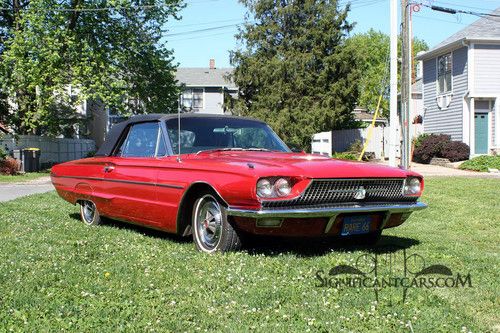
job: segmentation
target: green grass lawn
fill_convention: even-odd
[[[410,289],[406,303],[399,301],[400,290],[382,290],[377,304],[372,288],[318,288],[315,273],[320,269],[327,271],[335,265],[353,263],[361,255],[370,253],[369,249],[361,247],[314,245],[315,242],[258,244],[241,252],[210,256],[196,252],[192,242],[182,241],[162,233],[112,222],[100,227],[87,227],[78,220],[77,209],[51,193],[39,195],[0,204],[0,331],[117,331],[203,331],[320,332],[469,332],[498,332],[500,327],[500,284],[499,279],[500,265],[500,181],[491,179],[435,178],[427,180],[424,201],[430,205],[429,209],[415,213],[403,226],[386,231],[380,245],[396,244],[424,257],[427,264],[444,264],[454,272],[471,273],[473,288]]]
[[[44,171],[42,172],[38,172],[28,173],[17,175],[6,175],[0,174],[0,183],[10,183],[21,182],[25,182],[37,179],[42,177],[46,177],[50,175],[50,171]]]

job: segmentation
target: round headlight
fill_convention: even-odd
[[[273,188],[271,183],[268,179],[264,178],[262,179],[260,179],[257,183],[257,195],[260,197],[269,197],[271,196],[273,192]]]
[[[417,178],[410,178],[409,180],[408,178],[405,187],[405,194],[412,195],[420,193],[421,189],[421,183],[419,179]]]
[[[285,196],[289,195],[291,191],[291,187],[289,182],[287,179],[283,178],[279,178],[275,183],[274,185],[276,193],[279,195],[277,196]]]

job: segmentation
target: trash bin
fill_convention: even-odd
[[[24,172],[36,172],[40,171],[40,158],[41,152],[39,148],[27,148],[22,150],[22,156],[23,166]]]

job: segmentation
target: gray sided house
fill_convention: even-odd
[[[227,75],[232,74],[232,68],[215,68],[215,61],[211,58],[209,67],[203,68],[178,68],[176,72],[176,79],[183,90],[179,98],[179,107],[184,112],[192,112],[221,114],[230,112],[231,106],[226,103],[228,99],[224,98],[228,96],[237,97],[237,88],[231,81],[227,79]],[[87,101],[85,108],[87,116],[91,118],[89,125],[90,136],[96,143],[98,147],[103,143],[106,135],[111,126],[128,118],[106,108],[99,101]]]
[[[453,140],[467,143],[471,148],[471,156],[500,152],[500,19],[495,17],[483,17],[445,40],[430,50],[417,57],[423,64],[424,133],[441,133],[451,135]],[[500,16],[500,7],[492,13]]]
[[[232,73],[232,68],[215,68],[215,61],[211,58],[209,68],[178,68],[176,74],[176,79],[183,89],[179,99],[179,106],[183,111],[192,112],[218,114],[229,113],[232,107],[226,104],[229,96],[236,97],[238,89],[233,82],[226,77]]]

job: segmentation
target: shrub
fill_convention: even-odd
[[[455,141],[451,141],[451,137],[449,135],[441,134],[423,134],[414,140],[415,147],[413,159],[416,162],[428,164],[434,156],[448,159],[453,162],[467,160],[469,157],[470,150],[468,145],[462,142]]]
[[[427,164],[430,163],[431,159],[436,156],[439,156],[442,148],[445,144],[451,142],[451,138],[449,135],[441,134],[431,134],[421,139],[418,146],[415,148],[413,157],[414,161]]]
[[[347,151],[350,152],[354,153],[358,153],[358,155],[362,152],[364,144],[360,141],[362,140],[355,140],[349,147]]]
[[[0,160],[0,174],[15,175],[19,172],[20,166],[19,162],[11,157],[7,157],[6,159],[2,160]]]
[[[333,158],[337,159],[350,160],[357,160],[359,155],[353,152],[341,152],[339,153],[334,153],[332,157]]]
[[[342,152],[333,152],[332,158],[338,159],[349,160],[358,160],[359,157],[362,151],[364,146],[362,141],[360,140],[355,140],[347,149],[346,151]],[[369,161],[375,159],[375,153],[371,152],[364,152],[363,155],[362,160],[365,161]]]
[[[500,169],[500,156],[479,156],[467,161],[466,161],[459,166],[460,169],[476,171],[487,172],[489,168]]]
[[[415,137],[413,144],[414,142],[414,147],[416,148],[420,146],[421,146],[423,140],[427,138],[431,134],[427,134],[426,133],[419,135],[416,139]]]
[[[87,158],[94,157],[96,153],[96,151],[94,150],[92,150],[88,152],[87,153],[85,157]]]
[[[470,149],[468,145],[462,142],[456,141],[451,141],[442,145],[441,150],[438,157],[446,158],[453,162],[463,161],[468,159],[470,154]]]
[[[360,155],[363,150],[363,143],[359,140],[355,140],[349,147],[347,151],[343,152],[335,152],[332,157],[332,158],[348,160],[358,160],[359,155]],[[365,161],[369,161],[375,158],[375,154],[372,152],[365,152],[363,155],[362,160]]]

